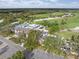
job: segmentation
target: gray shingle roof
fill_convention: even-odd
[[[33,51],[34,54],[32,58],[30,59],[64,59],[64,57],[62,56],[58,56],[51,53],[48,53],[42,50],[38,49],[37,49]]]

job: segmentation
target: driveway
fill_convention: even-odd
[[[6,51],[0,55],[0,59],[7,59],[7,58],[12,56],[12,55],[16,53],[16,51],[20,51],[24,50],[24,48],[18,45],[17,45],[13,42],[9,40],[5,39],[5,37],[1,37],[0,35],[0,40],[6,43],[7,43],[9,48],[6,50],[8,51]]]

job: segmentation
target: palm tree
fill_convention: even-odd
[[[35,30],[31,30],[28,35],[27,41],[26,41],[24,46],[29,50],[31,51],[37,47],[39,46],[39,42],[38,41],[40,34],[40,32]]]

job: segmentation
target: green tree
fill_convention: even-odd
[[[47,37],[44,42],[43,44],[45,45],[42,47],[50,53],[51,52],[55,53],[59,55],[64,55],[64,53],[65,52],[61,51],[61,48],[63,45],[64,44],[62,40],[56,38],[48,37]]]
[[[25,59],[24,56],[23,52],[19,51],[17,52],[15,53],[17,54],[15,54],[11,57],[7,59]]]
[[[71,46],[73,51],[75,51],[76,52],[79,48],[79,35],[72,35],[70,41],[71,39],[72,46]]]
[[[66,20],[62,19],[61,24],[61,25],[65,25],[66,24]]]
[[[48,27],[49,32],[52,33],[59,31],[60,29],[58,22],[54,21],[56,22],[52,23],[52,26],[50,23],[51,26]]]
[[[31,51],[37,47],[39,46],[39,42],[38,41],[40,38],[40,32],[35,30],[31,30],[28,35],[27,41],[26,41],[24,46],[29,50]]]

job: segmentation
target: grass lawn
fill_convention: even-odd
[[[35,17],[36,19],[45,18],[46,18],[50,15],[48,14],[38,14],[36,15],[32,15],[32,17]]]
[[[65,31],[67,32],[62,32],[56,33],[59,35],[67,39],[68,38],[69,38],[73,35],[79,35],[79,33],[77,32]]]
[[[63,16],[65,13],[66,12],[62,13],[64,12],[56,12],[51,14],[53,15],[51,16]]]
[[[31,15],[37,19],[42,18],[52,17],[59,16],[61,16],[65,14],[62,12],[56,12],[52,13],[43,14]]]
[[[66,20],[67,20],[66,23],[68,23],[64,25],[64,28],[67,28],[65,29],[70,28],[78,27],[79,25],[79,14],[77,13],[75,13],[75,16],[71,17],[67,17]],[[57,34],[66,38],[68,38],[72,36],[73,35],[79,35],[79,33],[68,31],[64,32],[60,32]],[[60,24],[62,20],[62,19],[66,19],[65,18],[61,18],[59,19],[55,19],[47,20],[47,22],[52,23],[55,21],[56,21]],[[37,22],[32,22],[36,24],[41,24],[41,25],[46,22],[40,21],[35,21]],[[60,27],[62,27],[61,24]]]
[[[47,22],[51,22],[51,23],[55,21],[56,21],[60,24],[63,19],[65,19],[67,24],[63,25],[67,28],[73,28],[79,26],[79,14],[75,13],[77,14],[74,16],[65,18],[55,19],[46,20]],[[39,24],[46,23],[42,21],[41,21],[37,21],[32,23]]]
[[[75,15],[77,16],[70,17],[68,18],[66,26],[69,28],[74,27],[75,27],[79,26],[79,14]]]

